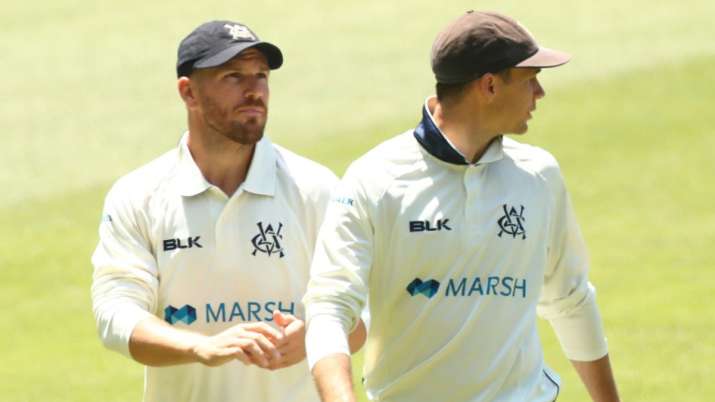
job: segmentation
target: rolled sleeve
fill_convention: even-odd
[[[313,364],[326,355],[334,353],[346,353],[346,336],[354,329],[366,303],[368,291],[367,282],[373,256],[373,230],[369,216],[370,202],[359,184],[351,180],[349,171],[334,192],[323,224],[321,228],[314,258],[311,267],[311,275],[306,294],[303,300],[306,308],[308,331],[306,342],[309,362]],[[336,336],[341,339],[328,341]]]
[[[567,192],[558,169],[554,169],[549,178],[554,199],[553,220],[550,229],[550,241],[548,251],[548,263],[537,311],[540,316],[548,320],[555,332],[565,354],[570,360],[585,361],[592,361],[604,356],[608,350],[601,318],[596,302],[595,289],[588,279],[589,262],[586,247]]]
[[[91,291],[94,314],[100,338],[105,346],[126,356],[131,358],[128,345],[133,330],[139,322],[151,316],[156,307],[158,283],[158,275],[156,263],[146,231],[146,223],[142,218],[142,211],[137,210],[122,191],[115,186],[107,197],[99,230],[99,243],[92,257],[94,269]]]

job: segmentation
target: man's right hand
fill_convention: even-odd
[[[252,364],[266,368],[276,359],[280,359],[278,348],[285,342],[283,333],[263,322],[238,324],[215,335],[209,336],[174,327],[155,317],[150,317],[137,324],[132,333],[129,343],[129,351],[133,358],[140,363],[151,366],[166,366],[199,362],[208,366],[218,366],[235,359],[247,364]]]
[[[280,343],[284,335],[279,331],[263,322],[254,323],[238,324],[216,335],[204,337],[193,348],[193,352],[200,363],[213,367],[219,366],[235,359],[240,361],[247,365],[253,364],[263,368],[268,368],[273,361],[280,360],[281,356],[276,345]]]

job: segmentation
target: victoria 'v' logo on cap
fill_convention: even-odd
[[[223,25],[227,30],[234,40],[245,39],[256,41],[256,37],[244,26],[236,24],[232,25],[228,24]]]

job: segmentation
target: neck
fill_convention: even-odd
[[[188,139],[188,147],[195,162],[206,180],[221,189],[229,198],[245,180],[253,155],[255,145],[243,145],[230,140],[216,133],[208,133],[204,131],[190,129]]]
[[[428,106],[431,113],[437,126],[458,151],[471,163],[476,163],[483,156],[492,140],[500,135],[499,134],[487,129],[481,124],[478,111],[468,105],[451,105],[447,108],[435,98],[430,98],[428,102]]]

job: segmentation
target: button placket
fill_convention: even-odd
[[[464,211],[466,227],[465,235],[464,239],[466,243],[467,247],[474,243],[479,235],[479,229],[482,222],[479,221],[479,216],[480,200],[483,190],[483,177],[485,166],[483,165],[469,166],[465,171],[464,176],[464,184],[466,197]]]
[[[230,247],[231,242],[235,240],[235,236],[231,231],[236,230],[235,225],[227,224],[230,222],[236,222],[235,215],[235,211],[239,205],[243,190],[240,187],[232,197],[226,197],[220,190],[216,197],[222,197],[223,204],[223,208],[216,220],[215,233],[217,251],[219,255],[223,255],[230,250],[236,247]]]

